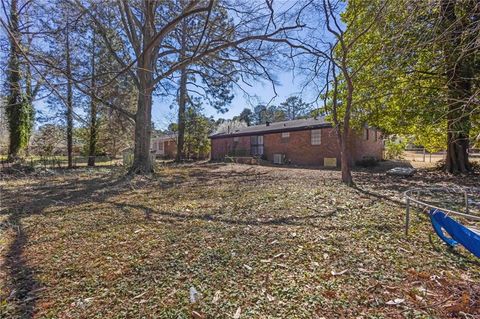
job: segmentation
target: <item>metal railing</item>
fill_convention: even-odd
[[[451,214],[475,221],[480,221],[480,215],[474,215],[470,213],[469,200],[469,193],[476,193],[480,194],[480,189],[460,189],[441,187],[428,187],[424,188],[416,188],[408,190],[404,193],[404,195],[406,202],[405,229],[405,234],[407,237],[410,223],[410,212],[412,204],[416,204],[418,207],[422,207],[425,209],[432,209],[442,211],[447,214]],[[432,194],[432,192],[439,192],[461,196],[465,210],[465,212],[461,212],[434,204],[421,199],[420,198],[421,194],[425,194],[427,193]]]
[[[432,163],[432,158],[436,159],[440,158],[445,159],[446,157],[446,151],[433,152],[433,153],[426,151],[426,149],[421,147],[420,148],[406,147],[404,156],[411,157],[414,161],[423,162],[427,162],[427,160]],[[469,156],[472,158],[480,158],[480,149],[470,148],[468,151]]]

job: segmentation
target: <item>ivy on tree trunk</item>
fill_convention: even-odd
[[[20,36],[18,9],[18,0],[12,0],[10,10],[10,50],[8,68],[8,96],[6,110],[6,115],[8,120],[9,136],[9,142],[8,161],[14,161],[23,157],[25,153],[33,127],[34,113],[33,107],[29,99],[22,94],[21,85],[20,54],[21,56],[20,45]]]

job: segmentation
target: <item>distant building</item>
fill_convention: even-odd
[[[168,133],[164,134],[160,133],[155,135],[151,140],[151,153],[158,157],[172,159],[176,157],[177,149],[177,137],[176,133]]]
[[[314,166],[340,166],[340,149],[335,131],[331,123],[326,122],[322,116],[318,118],[312,118],[270,123],[240,128],[230,131],[222,132],[211,135],[211,159],[216,160],[222,160],[227,156],[257,156],[276,164],[288,164]],[[352,164],[356,161],[368,158],[382,159],[383,144],[380,131],[372,128],[364,128],[362,132],[352,133],[351,146]]]

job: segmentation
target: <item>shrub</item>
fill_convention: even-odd
[[[403,158],[403,154],[407,143],[405,141],[401,141],[399,142],[395,141],[387,140],[385,144],[385,158],[388,159],[401,159]]]

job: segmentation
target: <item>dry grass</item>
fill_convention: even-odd
[[[425,171],[409,180],[386,179],[383,173],[355,172],[358,189],[347,188],[338,182],[340,172],[236,165],[205,164],[177,167],[165,167],[153,178],[122,179],[120,169],[79,170],[48,176],[5,177],[1,183],[1,230],[0,317],[11,318],[331,318],[420,318],[480,316],[480,263],[465,251],[449,252],[436,238],[431,245],[428,235],[432,232],[426,220],[415,218],[409,239],[403,236],[403,208],[399,202],[403,190],[410,186],[440,182],[454,184],[460,180]],[[195,304],[189,302],[189,290],[192,286],[201,294]],[[478,176],[459,181],[478,185]]]

